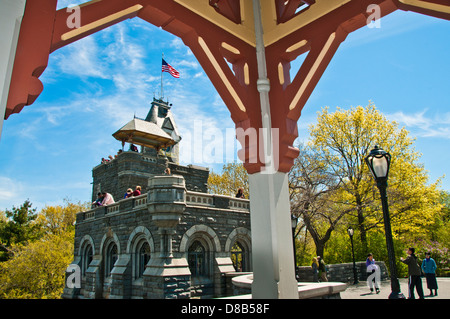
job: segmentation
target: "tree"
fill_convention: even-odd
[[[237,192],[238,188],[244,188],[244,193],[246,198],[249,198],[249,189],[248,174],[244,167],[243,167],[242,163],[228,163],[223,165],[222,174],[218,174],[211,172],[208,179],[208,189],[210,193],[215,194],[219,194],[223,195],[234,196]]]
[[[300,144],[298,147],[300,151],[299,156],[295,159],[294,164],[289,173],[289,181],[291,212],[294,216],[299,217],[314,241],[316,248],[316,255],[324,257],[325,244],[330,238],[332,232],[341,219],[349,211],[336,204],[339,196],[340,181],[329,169],[325,162],[316,159],[320,157],[313,148]],[[301,231],[302,226],[300,226],[297,232]]]
[[[415,235],[419,236],[432,221],[430,217],[436,210],[436,205],[438,201],[438,181],[428,186],[428,176],[422,165],[418,161],[420,154],[413,149],[414,140],[405,128],[399,128],[396,122],[387,120],[376,108],[374,104],[370,103],[365,107],[352,107],[348,110],[337,109],[335,113],[329,113],[328,108],[324,108],[318,115],[317,124],[309,126],[311,138],[309,144],[312,148],[317,150],[318,160],[326,164],[340,182],[340,186],[343,192],[340,197],[348,205],[352,205],[354,209],[350,213],[357,226],[363,247],[367,249],[367,232],[371,229],[381,230],[383,224],[381,207],[378,193],[374,182],[364,161],[365,157],[376,144],[392,155],[388,192],[390,210],[394,235]]]
[[[14,207],[11,211],[6,209],[5,214],[6,218],[1,221],[2,226],[0,228],[0,246],[3,254],[0,256],[1,260],[5,260],[10,257],[12,252],[9,248],[14,244],[22,244],[40,237],[39,225],[34,222],[37,216],[35,213],[36,209],[31,208],[32,204],[27,199],[19,208]]]
[[[63,206],[60,205],[56,206],[45,206],[39,213],[36,220],[37,223],[40,224],[44,231],[47,233],[57,234],[62,232],[74,230],[74,226],[76,219],[76,213],[81,211],[85,211],[90,209],[90,205],[88,202],[84,203],[79,202],[77,203],[71,203],[68,199],[64,199],[65,205]]]
[[[64,288],[65,282],[65,270],[72,260],[73,256],[73,232],[64,232],[57,235],[53,234],[47,234],[39,240],[23,245],[21,244],[13,245],[12,249],[14,253],[14,257],[0,264],[0,299],[12,298],[17,299],[29,299],[60,298]]]
[[[440,203],[442,207],[441,214],[435,220],[434,227],[430,229],[430,233],[429,236],[432,241],[438,241],[442,243],[446,247],[450,247],[450,232],[448,231],[450,228],[450,192],[446,191],[440,191]]]
[[[45,206],[34,218],[33,224],[39,235],[30,236],[30,240],[11,244],[9,250],[13,253],[10,259],[0,264],[0,298],[60,298],[65,284],[65,270],[72,260],[73,256],[74,225],[77,212],[89,209],[89,203],[71,203],[66,198],[64,206]]]

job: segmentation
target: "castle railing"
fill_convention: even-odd
[[[190,191],[186,191],[186,205],[188,206],[217,209],[215,208],[239,211],[248,212],[250,208],[249,200],[245,199],[234,198],[229,196]],[[97,207],[87,211],[77,213],[77,220],[84,221],[90,220],[112,214],[123,213],[136,209],[143,209],[147,204],[147,193],[141,195],[120,200],[110,205]]]

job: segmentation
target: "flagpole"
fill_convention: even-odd
[[[160,98],[162,101],[163,97],[163,73],[164,73],[161,67],[161,96]],[[162,53],[162,61],[164,58],[164,53]]]

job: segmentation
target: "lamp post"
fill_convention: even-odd
[[[358,284],[358,279],[356,266],[355,259],[354,250],[353,239],[354,231],[352,227],[350,225],[347,230],[348,233],[350,238],[352,250],[353,267],[354,279],[354,284]]]
[[[298,218],[292,214],[291,216],[291,220],[293,243],[294,257],[295,277],[297,281],[299,281],[298,270],[296,259],[296,254],[295,237],[295,233],[298,222]]]
[[[389,299],[404,299],[405,297],[401,292],[399,282],[397,276],[397,269],[395,261],[395,257],[390,220],[386,190],[391,158],[390,154],[377,146],[376,145],[365,159],[365,160],[376,182],[379,189],[382,205],[384,223],[389,265],[390,270],[391,288],[391,294],[389,295]]]

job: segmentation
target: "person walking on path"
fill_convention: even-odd
[[[375,263],[375,259],[374,259],[372,254],[370,252],[366,260],[366,270],[368,278],[370,276],[378,270],[378,266]],[[373,292],[373,287],[375,284],[375,288],[377,295],[380,291],[379,286],[379,284],[375,277],[377,276],[373,276],[372,280],[369,280],[368,282],[371,293]]]
[[[313,282],[318,282],[318,272],[319,264],[317,258],[318,257],[313,257],[312,261],[312,265],[311,265],[313,273]]]
[[[429,296],[433,296],[433,293],[432,291],[434,288],[435,292],[434,296],[438,296],[437,295],[437,291],[438,287],[436,277],[436,273],[435,273],[437,268],[436,263],[432,257],[431,259],[431,254],[432,253],[428,252],[425,254],[426,258],[423,261],[421,266],[422,270],[425,275],[427,284],[427,288],[431,291]]]
[[[319,277],[322,282],[328,282],[326,270],[326,265],[323,259],[319,256],[317,256],[318,262],[319,260],[319,268],[318,266],[319,273]]]
[[[411,247],[407,252],[408,256],[405,260],[402,256],[400,259],[403,263],[407,264],[408,268],[409,282],[409,299],[415,299],[414,292],[414,287],[415,287],[420,299],[424,299],[424,297],[421,276],[421,269],[417,262],[417,258],[414,253],[415,253],[415,249]]]

